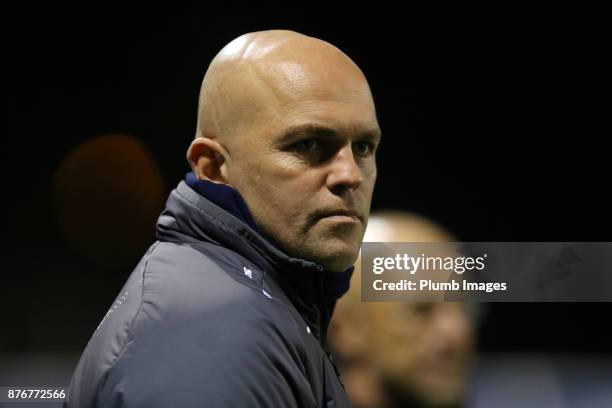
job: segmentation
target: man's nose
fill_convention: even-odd
[[[363,182],[363,176],[362,171],[355,159],[351,144],[347,146],[343,146],[332,159],[330,163],[330,170],[328,174],[327,181],[328,188],[332,191],[341,191],[355,189]]]

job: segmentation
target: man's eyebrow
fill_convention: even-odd
[[[285,131],[280,138],[280,142],[289,141],[303,137],[310,137],[315,136],[327,138],[334,138],[338,136],[338,132],[333,129],[325,126],[313,124],[303,124],[301,125],[292,126],[285,130]]]
[[[292,126],[285,130],[285,131],[279,139],[279,143],[296,140],[302,137],[314,137],[314,136],[332,139],[339,137],[339,132],[331,127],[315,124],[303,124],[301,125]],[[379,128],[373,128],[359,131],[357,139],[366,139],[374,142],[380,140],[381,132]]]

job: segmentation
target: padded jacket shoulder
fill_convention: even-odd
[[[157,241],[147,252],[132,273],[86,347],[72,379],[66,407],[294,407],[350,406],[336,373],[320,342],[281,285],[269,276],[261,266],[232,249],[211,242],[187,240],[173,242]]]

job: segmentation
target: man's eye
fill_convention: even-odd
[[[310,138],[308,139],[304,139],[299,141],[295,143],[295,147],[299,150],[304,151],[311,151],[315,150],[318,146],[318,144],[317,140]]]
[[[373,147],[371,143],[370,142],[360,141],[362,142],[357,142],[353,144],[353,148],[356,154],[360,156],[366,156],[372,153],[373,151]]]

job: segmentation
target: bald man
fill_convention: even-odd
[[[291,31],[267,31],[243,35],[225,46],[209,65],[201,88],[196,136],[186,153],[192,170],[171,194],[157,224],[157,240],[142,259],[90,340],[73,377],[66,407],[341,407],[351,406],[324,347],[329,322],[337,299],[346,292],[367,222],[376,175],[375,153],[381,137],[370,89],[362,71],[340,50],[326,42]]]
[[[462,406],[469,368],[474,352],[475,334],[473,324],[465,304],[454,302],[361,302],[360,270],[356,269],[349,292],[338,303],[330,329],[329,341],[339,362],[340,369],[347,392],[356,408],[457,408]],[[454,237],[439,225],[425,218],[408,213],[395,211],[374,214],[371,218],[363,241],[376,242],[442,242],[455,241]]]

